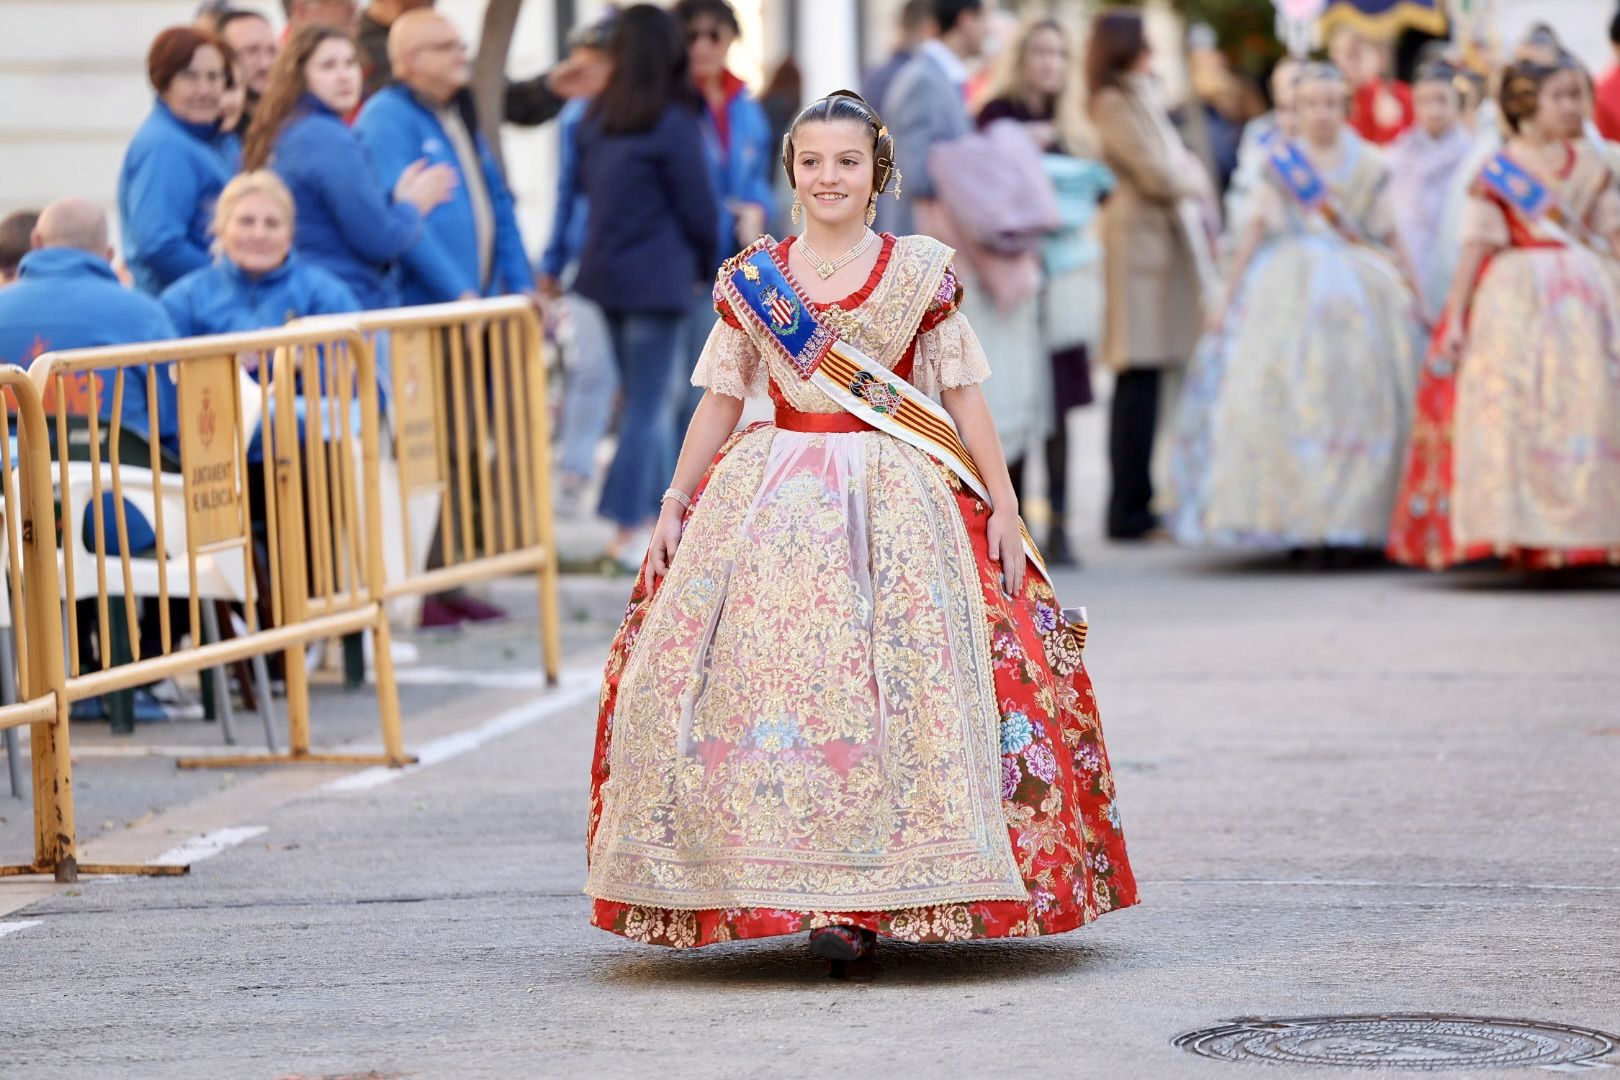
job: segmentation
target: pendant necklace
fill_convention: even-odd
[[[878,234],[867,228],[863,239],[842,256],[833,261],[825,260],[815,253],[801,234],[798,244],[803,253],[815,266],[816,273],[825,281],[845,266],[861,256],[869,247]]]

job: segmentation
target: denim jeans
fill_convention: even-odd
[[[679,366],[677,360],[681,313],[605,312],[622,394],[616,454],[606,476],[598,511],[601,516],[626,529],[651,523],[658,515],[660,498],[673,474],[676,455],[671,400]]]
[[[682,321],[679,331],[678,362],[681,372],[671,390],[671,407],[673,419],[673,433],[677,455],[687,429],[699,403],[705,392],[703,388],[691,385],[691,378],[712,330],[718,319],[711,297],[706,293],[694,300]]]
[[[618,383],[609,328],[602,309],[592,301],[571,292],[565,299],[572,332],[565,378],[559,457],[559,469],[573,476],[588,479],[595,474],[595,452],[610,423]]]

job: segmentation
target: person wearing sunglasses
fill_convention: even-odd
[[[774,207],[771,167],[774,153],[772,128],[766,112],[726,64],[730,48],[741,34],[736,12],[726,0],[680,0],[671,9],[686,46],[690,76],[704,103],[701,127],[719,212],[715,253],[731,252],[753,241],[763,231]],[[684,329],[681,358],[688,373],[694,368],[716,319],[706,284],[694,294]],[[683,431],[702,395],[682,381],[676,389],[675,430]],[[718,269],[718,263],[705,269],[708,276]]]

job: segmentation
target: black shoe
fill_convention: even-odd
[[[855,962],[869,957],[874,952],[876,936],[872,931],[846,926],[833,926],[812,930],[810,936],[810,949],[813,955],[839,963]]]
[[[1048,565],[1055,567],[1076,568],[1080,567],[1080,559],[1071,551],[1064,529],[1055,526],[1050,533],[1043,554]]]
[[[1160,525],[1157,515],[1149,514],[1118,521],[1111,520],[1107,523],[1106,534],[1108,539],[1119,541],[1140,541],[1154,538]]]

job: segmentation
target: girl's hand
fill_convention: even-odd
[[[1001,566],[1004,588],[1010,596],[1020,595],[1025,569],[1025,553],[1023,547],[1019,516],[1016,512],[994,511],[989,520],[987,528],[990,559]]]
[[[666,502],[654,528],[649,548],[648,559],[649,572],[657,578],[667,574],[680,543],[683,526],[683,509],[672,500]],[[650,588],[653,583],[650,579],[647,584]]]
[[[1439,352],[1445,358],[1454,363],[1460,358],[1465,340],[1465,334],[1462,324],[1463,320],[1459,317],[1450,317],[1447,323],[1446,329],[1439,343]]]

